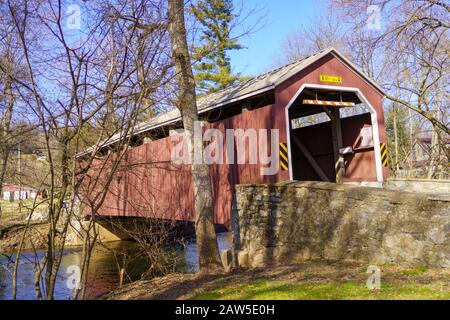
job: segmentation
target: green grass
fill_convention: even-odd
[[[342,283],[335,282],[325,283],[292,283],[285,281],[260,280],[236,286],[227,286],[206,291],[193,297],[193,299],[208,300],[226,299],[237,300],[262,300],[266,299],[285,300],[332,299],[334,300],[345,299],[450,299],[450,291],[444,291],[444,283],[435,283],[431,285],[427,285],[411,283],[401,283],[401,282],[382,284],[380,290],[369,290],[364,283],[358,283],[353,281]]]
[[[401,274],[402,274],[406,276],[418,276],[423,274],[427,272],[428,270],[429,269],[425,266],[420,266],[415,268],[403,270],[402,269]]]

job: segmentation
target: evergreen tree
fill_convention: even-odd
[[[232,74],[230,61],[226,51],[239,49],[243,48],[236,40],[231,38],[230,31],[230,25],[235,17],[233,14],[233,7],[232,0],[199,0],[195,5],[191,6],[191,11],[202,27],[200,41],[201,45],[193,47],[192,57],[196,62],[194,66],[195,79],[198,91],[202,93],[207,93],[216,91],[224,88],[240,80],[240,76]]]

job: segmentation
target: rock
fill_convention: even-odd
[[[244,268],[248,268],[249,266],[249,256],[247,251],[242,251],[242,250],[238,252],[238,263],[239,267]]]
[[[225,272],[230,272],[232,269],[232,254],[231,249],[229,249],[221,251],[221,259]]]
[[[26,219],[28,220],[29,219],[34,222],[39,221],[39,222],[48,221],[48,211],[46,210],[44,211],[34,210],[30,218],[30,215],[27,215]]]
[[[266,266],[265,259],[266,261],[264,252],[263,252],[259,251],[261,252],[256,253],[252,258],[250,265],[251,268],[259,268],[264,267]]]
[[[441,229],[437,227],[436,227],[427,231],[426,235],[428,239],[432,241],[435,244],[443,244],[446,240],[446,235],[443,229]]]
[[[424,250],[426,245],[423,241],[415,240],[414,237],[409,234],[398,234],[391,236],[386,236],[385,244],[385,249],[389,256],[394,259],[392,260],[400,263],[405,262],[411,264],[418,263],[419,265],[424,264]]]

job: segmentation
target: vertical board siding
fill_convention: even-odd
[[[150,142],[127,150],[118,169],[114,174],[104,201],[96,213],[106,216],[121,216],[171,219],[189,221],[194,221],[194,190],[189,165],[178,165],[171,162],[171,151],[177,142],[175,136]],[[225,163],[209,165],[213,189],[215,217],[215,222],[229,227],[234,187],[235,183],[270,182],[270,177],[260,175],[260,164],[248,164],[249,156],[249,143],[245,146],[246,164],[226,163],[228,156],[226,150],[226,129],[255,129],[259,139],[259,129],[271,129],[271,105],[254,110],[246,112],[225,120],[204,125],[204,130],[211,128],[219,130],[222,134],[224,141],[223,159]],[[98,160],[90,171],[91,183],[99,176],[97,187],[87,187],[83,193],[89,198],[96,194],[101,192],[101,188],[97,188],[105,184],[106,177],[110,175],[112,165],[105,165],[108,161]],[[87,215],[93,210],[85,209]],[[237,153],[235,148],[235,162]]]
[[[210,166],[214,196],[215,222],[229,227],[230,223],[232,203],[232,198],[234,191],[234,185],[242,183],[257,183],[270,182],[273,177],[267,176],[262,176],[260,172],[261,164],[249,164],[249,145],[246,140],[244,151],[245,157],[245,164],[237,164],[237,160],[236,139],[234,139],[234,158],[229,157],[227,153],[226,143],[229,143],[226,139],[226,129],[252,129],[256,130],[256,136],[259,140],[259,129],[271,129],[271,105],[251,111],[245,112],[225,120],[213,123],[207,125],[206,128],[213,128],[219,130],[224,138],[224,147],[223,156],[224,162],[232,160],[234,163],[214,164]]]
[[[94,206],[101,204],[98,210],[94,209],[98,214],[106,216],[133,216],[194,221],[194,190],[189,165],[176,165],[170,162],[172,147],[177,143],[171,136],[128,149],[117,170],[108,184],[111,170],[115,155],[108,155],[106,159],[95,160],[92,168],[84,176],[80,194],[83,202],[84,213],[91,214]],[[224,138],[227,129],[279,129],[280,142],[287,142],[285,108],[302,84],[325,84],[319,82],[319,74],[340,75],[343,79],[342,83],[333,85],[359,88],[376,110],[378,115],[378,123],[381,142],[386,142],[382,104],[382,95],[378,92],[346,65],[330,54],[318,61],[279,85],[275,89],[275,104],[252,110],[224,120],[205,125],[204,129],[213,128],[220,130]],[[260,172],[261,166],[257,164],[248,164],[248,144],[246,150],[247,164],[211,164],[210,171],[214,197],[215,222],[229,227],[233,193],[235,184],[255,183],[265,183],[288,180],[289,176],[287,171],[279,171],[275,176],[262,176]],[[361,150],[354,154],[345,156],[347,181],[370,181],[376,179],[373,149]],[[368,115],[350,120],[342,119],[344,145],[354,145],[361,126],[371,125]],[[320,141],[317,134],[311,143],[311,148],[319,147]],[[108,185],[105,201],[100,201],[104,185]],[[319,160],[326,167],[330,160],[325,157]],[[387,168],[383,168],[384,179],[388,173]],[[223,158],[226,159],[226,147]]]
[[[186,165],[175,165],[170,160],[170,150],[175,143],[169,137],[162,139],[131,148],[125,153],[118,169],[112,176],[112,182],[109,187],[104,201],[97,213],[106,216],[126,216],[183,220],[193,220],[193,188],[190,173],[190,167]],[[105,185],[105,177],[111,176],[111,166],[103,165],[102,161],[97,161],[90,171],[90,177],[83,183],[82,194],[86,195],[84,202],[95,197],[100,192],[99,188],[93,186],[93,182],[98,178],[98,186]],[[89,212],[89,206],[83,205]]]
[[[366,113],[341,119],[343,142],[344,147],[351,147],[355,150],[353,154],[348,154],[344,156],[345,166],[345,174],[344,181],[348,182],[369,181],[376,181],[374,147],[358,149],[360,140],[360,132],[363,127],[371,127],[371,122],[370,113]],[[297,136],[299,140],[303,143],[330,181],[334,182],[336,175],[334,165],[334,156],[333,151],[331,122],[327,122],[292,130],[292,134]],[[292,147],[291,153],[292,157],[294,174],[294,179],[310,181],[321,180],[313,168],[300,151],[296,147]]]

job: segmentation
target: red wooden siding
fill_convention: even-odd
[[[171,162],[170,153],[175,142],[171,140],[171,136],[129,149],[124,156],[119,167],[114,175],[102,206],[98,209],[98,214],[108,216],[139,216],[151,218],[159,218],[183,220],[191,220],[193,216],[193,187],[190,172],[190,167],[186,165],[176,165]],[[111,165],[104,166],[103,162],[99,160],[93,166],[83,185],[81,193],[88,195],[88,199],[92,199],[98,192],[99,186],[106,183],[102,178],[109,176],[111,171]],[[86,212],[91,206],[86,203],[87,199],[84,198]],[[101,180],[98,185],[94,185],[98,176]],[[114,162],[111,158],[109,162]]]
[[[280,129],[280,141],[286,141],[286,129],[285,108],[303,84],[327,85],[358,88],[369,102],[375,109],[377,113],[379,134],[380,142],[387,142],[385,131],[384,116],[382,105],[383,96],[361,77],[348,66],[332,55],[327,55],[309,66],[284,82],[275,88],[275,102],[272,115],[274,127]],[[332,75],[338,75],[342,77],[342,83],[324,83],[319,80],[321,74]],[[287,171],[280,171],[277,179],[281,181],[290,179]],[[384,180],[388,175],[388,170],[386,166],[383,170]]]
[[[369,112],[364,114],[342,119],[342,125],[343,145],[344,147],[351,146],[355,153],[344,155],[345,167],[345,176],[344,181],[354,182],[369,181],[377,181],[376,172],[374,149],[373,147],[365,148],[360,148],[359,144],[360,142],[360,133],[362,128],[367,127],[371,127],[371,117]]]
[[[171,136],[127,150],[117,171],[113,176],[104,201],[97,212],[101,215],[110,216],[135,216],[193,221],[194,217],[194,192],[189,165],[176,165],[171,162],[171,151],[176,142]],[[332,85],[358,88],[377,111],[380,136],[381,142],[386,142],[383,115],[381,94],[367,83],[347,66],[330,55],[323,58],[275,88],[275,104],[242,113],[222,121],[206,124],[203,129],[214,128],[220,130],[225,140],[227,129],[278,129],[281,142],[287,142],[285,111],[285,107],[303,84],[324,84],[319,81],[319,74],[340,75],[343,83]],[[275,176],[261,176],[259,164],[211,164],[210,169],[214,195],[215,222],[229,227],[234,184],[253,183],[264,183],[289,180],[288,171],[279,171]],[[331,156],[331,130],[328,122],[315,127],[295,130],[302,140],[317,156],[317,160],[330,175],[334,175],[333,168],[329,166]],[[108,160],[97,160],[84,181],[81,193],[86,215],[90,213],[88,201],[99,203],[95,196],[101,194],[102,187],[106,185],[114,155]],[[376,181],[373,149],[366,149],[345,156],[346,168],[346,181]],[[344,118],[342,122],[344,146],[355,146],[361,127],[370,126],[370,116],[366,114],[351,118]],[[309,166],[300,155],[294,155],[297,165],[305,168]],[[313,180],[317,178],[312,170],[308,169],[303,178]],[[224,147],[224,159],[228,158]],[[388,169],[383,169],[385,177]]]
[[[127,216],[184,220],[193,221],[194,215],[194,194],[189,165],[176,165],[171,162],[171,151],[176,142],[174,137],[167,137],[129,149],[124,156],[117,171],[113,176],[110,186],[103,205],[98,209],[98,214],[108,216]],[[230,215],[232,200],[233,186],[238,183],[258,183],[274,181],[271,176],[261,176],[259,164],[224,164],[211,164],[210,169],[213,184],[215,217],[215,222],[226,226],[230,226]],[[226,120],[205,125],[203,129],[213,128],[221,131],[226,143],[226,129],[257,129],[265,129],[270,128],[271,105],[252,111],[246,112]],[[90,178],[86,180],[95,183],[97,177],[106,177],[112,168],[101,161],[97,161],[90,173]],[[86,181],[83,193],[93,195],[105,181],[101,180],[94,188]],[[249,145],[246,143],[245,156],[248,163],[249,151]],[[224,146],[224,160],[227,156],[225,145]],[[89,211],[89,206],[85,206],[85,211]]]
[[[376,181],[376,176],[374,154],[373,147],[370,148],[358,149],[358,145],[361,129],[364,127],[371,127],[371,123],[370,112],[364,114],[341,119],[343,142],[344,147],[350,146],[355,150],[354,154],[349,154],[344,156],[345,166],[346,167],[344,181],[347,182],[370,181]],[[332,140],[331,122],[325,122],[313,126],[309,126],[293,130],[292,133],[303,143],[330,181],[335,181],[335,175],[334,160]],[[292,151],[292,161],[294,173],[294,179],[301,180],[321,180],[302,153],[295,148]]]
[[[250,183],[258,183],[271,182],[275,181],[274,176],[261,176],[260,171],[261,165],[257,164],[248,164],[249,160],[249,146],[247,142],[245,148],[246,164],[236,164],[236,158],[237,154],[235,149],[234,164],[217,164],[211,165],[211,173],[213,185],[216,222],[228,226],[230,225],[230,218],[233,190],[235,184]],[[272,106],[267,106],[262,108],[246,112],[222,121],[214,123],[208,125],[207,128],[214,128],[221,131],[225,140],[226,129],[255,129],[259,139],[259,129],[267,129],[271,127],[271,110]],[[224,148],[224,160],[227,156],[225,146]]]

